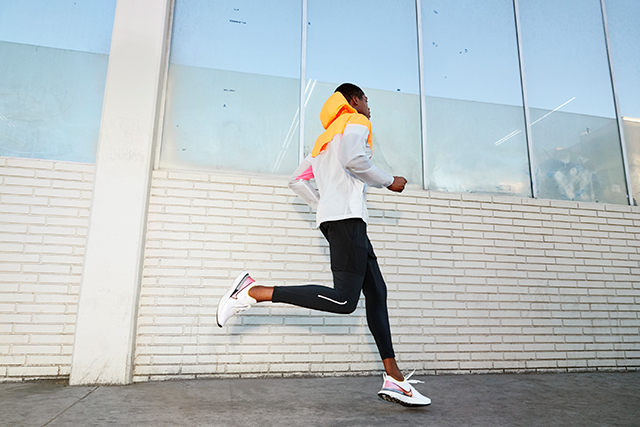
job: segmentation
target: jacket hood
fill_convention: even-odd
[[[341,92],[336,92],[330,96],[324,104],[320,113],[320,119],[325,130],[340,116],[343,114],[357,114],[357,111],[349,104],[344,96]]]
[[[321,122],[325,130],[317,139],[312,152],[312,157],[315,157],[326,148],[327,144],[338,134],[342,134],[347,124],[360,124],[368,127],[369,133],[367,141],[372,149],[372,141],[371,124],[368,118],[363,115],[358,113],[347,101],[345,97],[340,92],[336,92],[327,99],[321,110],[320,117]]]

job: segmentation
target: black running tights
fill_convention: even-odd
[[[320,229],[329,243],[331,266],[334,283],[334,288],[317,285],[289,286],[275,286],[272,301],[279,302],[322,311],[345,314],[351,313],[356,309],[361,290],[365,296],[366,313],[368,326],[374,338],[382,359],[395,357],[392,344],[387,307],[387,288],[379,268],[373,249],[366,232],[366,224],[361,218],[322,222]]]

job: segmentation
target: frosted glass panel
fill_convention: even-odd
[[[620,112],[623,119],[623,129],[627,151],[627,156],[632,187],[635,204],[640,200],[640,48],[640,27],[637,20],[640,15],[640,3],[636,0],[607,0],[605,3],[609,29],[609,34]]]
[[[531,192],[522,95],[512,0],[457,1],[439,0],[422,0],[422,18],[425,74],[427,143],[426,156],[428,188],[441,191],[476,192],[531,196]]]
[[[93,163],[96,155],[108,62],[108,55],[115,10],[115,0],[94,1],[90,0],[60,0],[53,2],[29,0],[3,0],[0,4],[0,103],[0,155]]]
[[[357,85],[364,90],[369,100],[373,135],[373,162],[393,175],[403,175],[411,184],[422,184],[422,175],[417,37],[415,4],[413,0],[380,1],[362,0],[343,1],[337,0],[308,0],[308,32],[305,105],[305,129],[304,136],[305,154],[309,153],[317,137],[323,130],[319,117],[320,110],[324,102],[341,83],[349,82]]]
[[[236,1],[176,0],[160,167],[168,168],[214,170],[234,170],[288,175],[298,164],[301,26],[301,2],[297,0],[266,2],[255,0]]]
[[[523,111],[522,107],[434,97],[426,97],[427,125],[427,157],[429,188],[440,191],[471,192],[518,195],[528,198],[531,194],[526,147],[524,136]]]
[[[522,38],[530,113],[533,148],[532,154],[539,198],[628,204],[626,192],[619,135],[617,128],[611,83],[599,0],[520,0],[521,14]]]

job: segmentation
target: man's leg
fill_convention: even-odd
[[[353,312],[357,306],[366,273],[367,255],[366,224],[360,219],[339,220],[321,224],[321,230],[329,243],[330,249],[331,266],[334,282],[333,288],[319,285],[289,286],[278,286],[274,288],[265,286],[254,286],[248,294],[259,302],[264,301],[280,302],[321,311],[346,314]]]
[[[382,389],[378,392],[378,396],[385,400],[408,406],[425,406],[430,404],[431,400],[414,388],[411,384],[419,381],[409,379],[413,373],[405,378],[397,365],[392,345],[387,306],[387,290],[372,247],[369,241],[369,254],[367,268],[367,272],[363,286],[366,302],[367,322],[376,342],[383,361],[385,372]]]
[[[363,288],[363,292],[365,296],[366,312],[368,326],[373,336],[382,359],[386,373],[398,381],[403,381],[404,377],[397,365],[393,348],[388,315],[387,300],[387,288],[382,275],[372,245],[367,238],[368,248],[368,253],[367,268]]]
[[[334,288],[313,285],[299,286],[277,287],[277,297],[273,299],[274,287],[256,286],[249,291],[249,295],[259,301],[269,301],[282,302],[313,309],[337,313],[350,313],[355,309],[361,289],[365,294],[367,322],[376,342],[386,373],[398,381],[403,381],[404,377],[397,365],[393,349],[387,309],[387,288],[379,268],[373,248],[366,234],[366,224],[360,220],[347,220],[345,225],[342,221],[323,225],[321,229],[330,244],[331,261],[334,279]]]

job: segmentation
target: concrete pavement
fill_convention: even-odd
[[[188,380],[140,383],[127,386],[71,387],[64,382],[47,381],[14,383],[0,383],[0,426],[9,426],[248,426],[445,426],[640,426],[640,372],[616,373],[516,374],[413,376],[426,382],[415,386],[434,401],[426,408],[407,408],[380,400],[376,394],[382,383],[382,377],[294,378]]]

